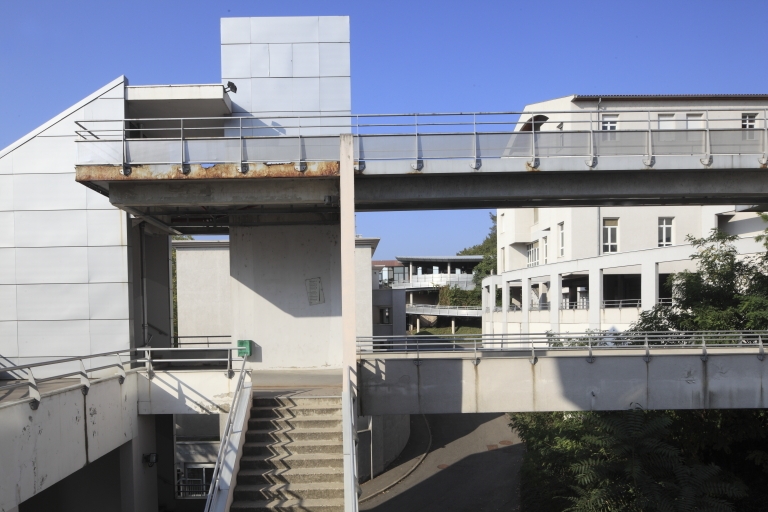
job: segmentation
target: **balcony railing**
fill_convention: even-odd
[[[617,299],[615,300],[602,300],[602,307],[607,309],[610,308],[641,308],[641,299]]]
[[[562,301],[560,305],[560,310],[584,310],[589,309],[589,299],[582,299],[577,301]]]
[[[413,275],[409,281],[398,282],[392,283],[392,288],[415,288],[436,287],[449,286],[470,287],[474,288],[473,274],[427,274],[425,275]]]
[[[530,311],[548,311],[550,308],[550,303],[548,302],[536,301],[532,301],[530,305]]]

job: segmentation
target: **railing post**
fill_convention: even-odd
[[[764,166],[768,165],[768,109],[764,109],[764,135],[763,140],[762,155],[759,159],[759,163]]]
[[[226,373],[228,378],[230,379],[234,376],[234,372],[232,366],[232,349],[227,349],[227,371]]]
[[[30,408],[33,410],[37,410],[41,401],[41,396],[35,379],[31,368],[27,369],[28,392],[29,396],[32,400],[30,403]]]
[[[423,161],[419,157],[419,145],[418,122],[418,114],[414,114],[414,125],[415,133],[414,132],[415,139],[415,149],[414,160],[410,167],[414,170],[420,171],[423,167]]]
[[[125,370],[123,364],[122,359],[119,353],[117,353],[116,356],[118,360],[118,373],[119,375],[118,380],[121,385],[124,383],[126,376]]]
[[[83,395],[87,395],[91,384],[89,379],[85,368],[82,359],[79,360],[80,368],[80,378],[81,390]]]
[[[704,157],[700,161],[703,165],[708,166],[712,164],[713,159],[711,153],[710,131],[708,109],[705,112],[705,125],[704,150]]]
[[[481,166],[481,162],[479,158],[478,159],[477,142],[476,119],[476,114],[473,113],[473,160],[469,167],[474,170],[478,170]]]
[[[180,121],[180,165],[184,166],[184,159],[185,161],[184,154],[184,143],[183,128],[184,130],[183,124],[184,120],[183,117]]]
[[[651,115],[649,110],[648,113],[648,120],[647,143],[647,158],[643,160],[644,165],[650,167],[654,165],[655,161],[653,154],[652,137],[652,128]]]

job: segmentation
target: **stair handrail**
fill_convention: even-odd
[[[355,399],[355,384],[351,378],[351,367],[346,367],[346,385],[342,392],[342,416],[343,424],[342,428],[343,438],[344,470],[344,490],[345,512],[358,512],[358,501],[362,492],[358,482],[357,465],[357,437]]]
[[[211,508],[220,489],[219,480],[226,452],[226,448],[229,444],[235,417],[240,399],[246,374],[246,358],[243,358],[241,367],[232,402],[227,415],[227,419],[224,434],[221,439],[220,445],[206,501],[205,512],[211,512]]]

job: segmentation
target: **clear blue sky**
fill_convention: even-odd
[[[197,1],[1,1],[0,17],[0,148],[10,143],[123,73],[134,84],[173,83],[211,83],[220,81],[219,17],[237,16],[351,15],[353,109],[355,113],[518,110],[528,103],[571,94],[662,93],[768,93],[768,68],[766,64],[768,0],[708,1],[465,1],[239,1],[235,0]],[[403,254],[452,254],[483,239],[489,226],[487,210],[443,212],[357,214],[358,233],[382,238],[376,258],[388,258]]]

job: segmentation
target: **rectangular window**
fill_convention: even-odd
[[[609,133],[603,133],[601,137],[601,141],[617,141],[618,139],[617,133],[616,133],[619,114],[603,114],[601,118],[601,122],[600,129],[603,131]]]
[[[538,224],[539,220],[539,208],[533,208],[533,222],[534,224]]]
[[[559,223],[558,225],[559,241],[559,256],[564,258],[565,248],[564,223]]]
[[[665,217],[663,218],[659,218],[658,227],[658,247],[664,247],[673,245],[672,240],[672,228],[673,218]]]
[[[614,253],[618,252],[618,219],[603,219],[603,228],[602,233],[603,239],[602,241],[603,253]]]
[[[543,251],[543,264],[547,264],[548,262],[548,237],[543,237],[542,239]]]
[[[538,266],[539,262],[539,244],[537,240],[536,242],[527,245],[527,266],[530,267]]]
[[[500,252],[500,260],[498,265],[499,267],[499,273],[503,273],[505,270],[505,247],[501,247]]]
[[[757,114],[751,113],[743,113],[741,117],[741,129],[750,131],[742,132],[742,140],[757,140],[758,132],[755,130],[756,126],[756,122]]]

